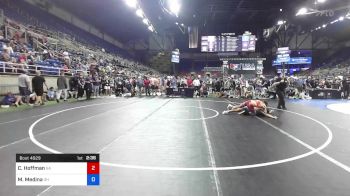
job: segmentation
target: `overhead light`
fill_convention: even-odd
[[[340,16],[338,20],[340,21],[343,21],[344,19],[344,17],[342,16],[341,17]]]
[[[322,27],[325,28],[328,26],[325,24],[323,24]]]
[[[337,22],[341,21],[341,20],[338,19],[333,21],[329,24],[333,24]],[[343,17],[342,21],[343,20],[344,19]]]
[[[148,25],[149,21],[148,23],[148,19],[144,18],[143,21],[144,24]]]
[[[308,9],[304,7],[305,8],[301,8],[297,13],[296,16],[303,15],[307,14],[308,10]]]
[[[141,10],[140,8],[136,10],[136,15],[142,18],[143,18],[143,13],[142,8]]]
[[[168,7],[169,9],[171,13],[172,13],[176,16],[178,16],[179,12],[180,12],[181,6],[180,0],[169,0],[167,1]]]
[[[177,22],[174,24],[178,25],[180,23]]]
[[[136,8],[138,4],[137,0],[124,0],[127,5],[132,8]]]
[[[148,26],[148,28],[152,33],[154,30],[155,29],[151,26]]]
[[[281,12],[284,10],[281,8],[280,11]]]
[[[345,18],[350,19],[350,12],[346,14]]]
[[[184,26],[183,22],[181,25],[182,26]]]
[[[286,23],[286,21],[280,20],[277,22],[277,25],[282,25]]]
[[[325,0],[318,0],[315,2],[319,3],[323,3],[327,1]]]

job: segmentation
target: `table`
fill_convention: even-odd
[[[341,99],[341,92],[340,90],[332,89],[313,89],[312,91],[311,89],[309,93],[313,100],[314,99]]]
[[[184,97],[193,98],[194,92],[194,88],[167,88],[166,91],[166,95],[169,96],[179,96]]]

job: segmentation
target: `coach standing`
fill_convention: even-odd
[[[40,71],[36,71],[36,76],[32,78],[32,88],[35,93],[37,97],[35,104],[37,106],[41,104],[41,105],[45,105],[44,104],[42,97],[44,92],[43,86],[44,84],[47,89],[49,88],[47,86],[44,77],[42,77]]]
[[[19,89],[20,95],[24,98],[25,102],[25,103],[29,104],[29,96],[31,91],[30,88],[30,79],[28,75],[26,70],[22,69],[21,72],[23,73],[19,75],[18,80]]]
[[[58,89],[56,93],[56,100],[58,104],[59,102],[61,97],[62,91],[64,94],[64,101],[67,101],[67,91],[68,87],[67,80],[64,75],[66,74],[62,71],[60,76],[57,78],[57,85]]]

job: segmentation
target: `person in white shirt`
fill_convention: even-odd
[[[31,86],[31,82],[26,70],[21,70],[22,74],[19,75],[18,80],[19,91],[21,96],[24,97],[25,101],[25,103],[29,103],[29,95],[31,91],[30,86]]]
[[[200,80],[197,78],[193,80],[193,85],[195,89],[195,94],[196,98],[198,96],[200,96]]]

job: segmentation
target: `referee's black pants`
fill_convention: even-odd
[[[285,106],[285,101],[284,97],[286,95],[284,95],[285,93],[281,91],[276,91],[276,93],[278,96],[278,104],[277,108],[279,109],[283,109],[287,108]]]

